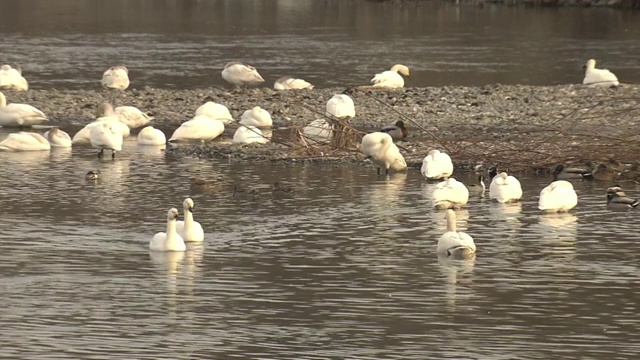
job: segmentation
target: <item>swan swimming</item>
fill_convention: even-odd
[[[464,184],[451,177],[437,184],[432,194],[434,207],[438,209],[459,209],[467,204],[469,196],[469,190]]]
[[[168,142],[177,141],[200,140],[205,141],[215,139],[223,133],[225,128],[223,122],[219,120],[215,120],[203,115],[199,115],[181,124],[174,132]]]
[[[244,112],[241,117],[240,124],[247,126],[264,127],[271,127],[273,123],[269,112],[265,110],[258,106],[256,106],[251,109]]]
[[[456,216],[453,210],[450,209],[446,211],[447,228],[447,232],[440,237],[437,248],[437,253],[448,257],[465,258],[475,254],[476,250],[476,246],[472,237],[466,233],[457,231],[456,220]]]
[[[274,90],[286,90],[307,89],[311,90],[315,87],[308,82],[302,79],[297,78],[293,78],[289,76],[283,76],[275,81],[274,86]]]
[[[202,227],[200,223],[193,220],[193,213],[194,203],[191,198],[188,198],[183,201],[184,221],[176,221],[176,230],[179,235],[183,238],[185,242],[202,242],[204,239],[204,232]]]
[[[337,118],[343,118],[345,117],[352,118],[356,115],[354,102],[348,95],[344,94],[335,94],[326,104],[326,114],[329,116],[333,116]]]
[[[426,177],[427,179],[432,180],[446,179],[453,173],[454,167],[451,159],[449,155],[443,152],[434,149],[429,152],[427,156],[423,160],[421,171],[422,175]]]
[[[391,69],[375,75],[371,80],[374,87],[382,87],[395,89],[404,87],[404,78],[401,76],[403,75],[409,78],[410,74],[408,67],[400,64],[395,64]]]
[[[0,91],[0,126],[7,127],[28,127],[48,121],[47,116],[41,111],[31,105],[11,103],[7,105],[7,101],[5,95]]]
[[[22,76],[22,70],[19,65],[14,68],[9,65],[2,65],[0,68],[0,90],[28,91],[28,83],[26,79]]]
[[[90,142],[93,148],[101,149],[98,155],[99,158],[103,156],[105,150],[112,150],[112,158],[115,158],[115,151],[122,151],[123,138],[119,130],[113,122],[101,121],[95,126],[91,128],[90,135]]]
[[[49,141],[39,134],[31,132],[10,133],[7,138],[0,142],[0,151],[39,151],[50,150],[51,148]]]
[[[118,116],[118,120],[125,124],[130,129],[135,129],[140,127],[145,126],[154,119],[154,118],[143,112],[137,108],[132,106],[120,106],[113,109],[114,113]]]
[[[101,82],[102,86],[106,88],[122,90],[126,90],[130,85],[130,81],[128,75],[128,69],[124,66],[112,66],[104,72]]]
[[[161,145],[165,145],[167,141],[166,142],[166,137],[164,133],[160,130],[156,129],[152,126],[148,126],[143,128],[138,135],[137,140],[139,145],[156,146]]]
[[[269,141],[268,139],[262,136],[262,131],[258,128],[254,126],[247,126],[241,125],[234,134],[233,139],[233,143],[240,143],[245,144],[256,143],[263,144]]]
[[[565,212],[571,210],[577,205],[578,201],[577,195],[571,183],[564,180],[558,180],[553,182],[541,191],[540,196],[538,209],[549,212]]]
[[[323,119],[316,119],[303,128],[302,132],[304,136],[316,142],[322,143],[326,143],[330,142],[333,136],[333,127],[327,120]]]
[[[243,64],[239,62],[228,62],[224,67],[222,74],[223,79],[232,84],[238,86],[247,86],[256,85],[260,84],[265,81],[255,68],[251,66]]]
[[[221,104],[209,101],[197,108],[194,116],[198,116],[202,115],[207,116],[212,119],[221,121],[226,125],[234,121],[232,116],[230,112],[226,106]]]
[[[152,251],[186,251],[186,246],[184,240],[176,231],[176,220],[179,215],[178,210],[172,207],[167,214],[167,221],[166,232],[159,232],[154,235],[149,244],[149,249]]]
[[[505,203],[520,200],[523,194],[521,185],[518,179],[513,176],[508,175],[506,172],[501,172],[492,179],[489,192],[490,199],[494,199],[501,203]]]
[[[44,133],[44,136],[49,142],[52,147],[58,147],[67,148],[72,146],[72,140],[68,133],[64,131],[59,129],[58,127],[55,127],[50,130]]]
[[[619,82],[616,76],[612,72],[607,69],[599,69],[595,68],[597,62],[593,59],[589,59],[584,66],[585,70],[585,76],[582,84],[589,85],[610,87],[619,85]]]
[[[361,148],[362,153],[374,163],[377,167],[377,173],[380,174],[380,168],[384,168],[386,173],[390,171],[402,171],[406,169],[407,165],[404,158],[397,147],[393,142],[393,140],[389,134],[377,132],[365,135],[362,139]]]

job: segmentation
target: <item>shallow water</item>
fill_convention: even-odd
[[[317,0],[280,0],[266,1],[244,0],[187,0],[183,1],[133,0],[0,0],[0,63],[20,63],[32,88],[98,88],[102,72],[111,65],[124,64],[129,68],[133,88],[155,87],[170,88],[199,88],[213,86],[226,86],[219,73],[227,61],[243,61],[257,66],[269,87],[282,75],[302,77],[319,87],[365,85],[373,76],[397,63],[407,64],[413,73],[406,86],[481,85],[494,83],[544,85],[581,83],[584,75],[581,67],[590,57],[599,60],[599,66],[613,70],[624,83],[640,82],[640,12],[602,8],[550,8],[538,9],[490,5],[483,8],[473,6],[414,1],[399,5],[392,2]]]
[[[576,183],[580,204],[571,214],[542,216],[536,208],[537,195],[548,178],[522,178],[525,196],[523,203],[504,207],[472,193],[468,209],[458,211],[458,225],[474,237],[479,251],[474,261],[446,261],[435,256],[436,242],[445,229],[444,214],[430,208],[429,194],[434,185],[425,183],[418,171],[378,177],[372,167],[279,165],[175,158],[156,148],[140,148],[129,138],[115,160],[99,160],[94,149],[77,147],[70,151],[0,153],[2,215],[0,266],[0,318],[3,355],[15,359],[121,359],[249,359],[553,359],[557,358],[630,359],[640,355],[636,337],[640,327],[637,212],[610,212],[604,205],[606,184]],[[164,231],[167,208],[179,206],[186,195],[195,199],[194,215],[206,231],[204,246],[189,246],[187,253],[150,254],[146,245],[155,232]],[[273,194],[270,187],[275,180],[296,187],[293,197]],[[231,195],[234,184],[260,191],[255,199]],[[192,176],[217,180],[206,189],[189,185]],[[85,182],[84,173],[99,168],[104,176],[97,182]],[[632,196],[640,191],[636,184],[620,183]],[[462,174],[457,178],[471,182],[473,176]]]

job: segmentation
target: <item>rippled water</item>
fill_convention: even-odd
[[[458,211],[458,225],[473,236],[479,249],[476,260],[456,261],[439,260],[435,253],[437,240],[445,228],[444,214],[431,209],[429,195],[433,185],[425,183],[417,170],[390,176],[376,176],[374,168],[361,166],[298,166],[175,158],[156,148],[142,149],[129,139],[116,159],[99,160],[93,149],[77,147],[70,151],[0,153],[2,220],[0,263],[0,312],[2,355],[12,359],[160,359],[560,359],[632,359],[640,355],[636,332],[640,328],[637,212],[609,212],[604,205],[605,184],[576,183],[580,204],[572,214],[543,216],[536,209],[536,196],[549,179],[523,178],[525,198],[523,203],[504,207],[474,194],[467,209]],[[164,230],[166,209],[178,206],[187,195],[195,200],[194,216],[206,230],[204,246],[190,246],[185,254],[151,254],[146,247],[153,233]],[[293,197],[274,196],[269,186],[276,180],[297,188]],[[256,199],[231,196],[233,185],[260,190]],[[192,176],[219,180],[217,184],[205,189],[190,186]],[[100,168],[104,178],[96,183],[84,181],[85,172]],[[622,183],[630,194],[639,194],[638,185]],[[471,176],[460,174],[459,178],[471,182]]]
[[[408,1],[401,5],[393,2],[317,0],[186,0],[182,1],[160,0],[0,0],[0,62],[20,63],[32,88],[98,88],[102,72],[114,64],[126,64],[129,69],[133,88],[155,87],[182,88],[226,86],[219,73],[227,61],[244,61],[257,66],[270,88],[278,77],[285,75],[302,77],[319,87],[355,85],[365,85],[377,73],[399,62],[409,65],[412,75],[406,86],[479,85],[496,83],[546,85],[581,83],[584,73],[581,67],[589,58],[597,59],[600,66],[613,70],[624,83],[640,83],[640,12],[605,8],[547,8],[539,9],[490,5],[480,8],[467,4],[460,5],[422,1]]]

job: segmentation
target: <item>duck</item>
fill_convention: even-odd
[[[272,193],[274,197],[289,197],[293,195],[295,191],[292,186],[284,185],[280,182],[279,181],[275,181],[272,186]]]
[[[392,126],[387,126],[380,129],[380,132],[384,132],[389,134],[395,142],[396,141],[400,141],[405,139],[408,135],[408,131],[403,121],[399,120]]]
[[[276,80],[274,84],[274,89],[280,91],[284,90],[288,90],[309,89],[310,90],[314,88],[314,86],[308,82],[302,79],[290,77],[291,76],[283,76]]]
[[[271,116],[268,111],[264,110],[260,106],[256,106],[251,109],[246,111],[242,114],[241,119],[239,123],[246,126],[265,127],[272,127],[273,123]]]
[[[335,94],[326,104],[326,112],[327,116],[332,116],[338,118],[352,118],[356,115],[354,102],[348,95],[344,94]]]
[[[154,118],[145,113],[139,109],[133,106],[119,106],[112,110],[118,116],[118,120],[126,125],[130,129],[136,129],[145,126],[151,122]]]
[[[326,143],[330,142],[333,136],[333,127],[327,120],[323,119],[316,119],[304,127],[303,126],[302,132],[305,137],[313,141],[320,143]]]
[[[469,196],[469,191],[465,185],[461,182],[459,182],[454,178],[451,177],[437,184],[433,192],[433,204],[436,209],[459,209],[467,204]]]
[[[572,209],[577,205],[578,201],[577,195],[571,183],[565,180],[556,180],[542,190],[540,195],[538,208],[543,211],[550,212],[566,212]]]
[[[26,79],[22,75],[22,68],[18,65],[14,68],[9,65],[2,65],[0,68],[0,90],[27,91],[29,87]]]
[[[57,127],[54,127],[48,131],[44,133],[44,137],[47,139],[51,146],[51,147],[55,147],[66,148],[72,147],[72,140],[68,133],[62,130]]]
[[[506,203],[520,200],[523,194],[521,185],[518,179],[513,176],[509,175],[505,172],[501,172],[493,178],[490,184],[490,192],[489,190],[490,199],[494,199],[501,203]]]
[[[611,182],[616,180],[621,173],[617,171],[603,163],[599,163],[596,167],[592,174],[593,179],[597,181],[607,181]]]
[[[607,189],[607,206],[613,208],[635,208],[640,204],[640,200],[631,198],[625,194],[620,186],[618,185]]]
[[[592,171],[586,168],[572,167],[571,168],[567,167],[563,164],[558,164],[552,172],[554,180],[567,180],[578,179],[582,180],[583,179],[592,177]]]
[[[446,211],[447,230],[439,239],[437,247],[437,253],[448,257],[459,258],[467,258],[476,253],[476,246],[472,237],[466,233],[457,231],[455,211],[450,209]]]
[[[371,80],[374,87],[382,87],[394,89],[403,88],[405,83],[402,75],[408,77],[410,76],[410,72],[408,67],[400,64],[395,64],[391,69],[375,75]]]
[[[103,157],[105,149],[112,151],[112,158],[115,158],[115,151],[122,151],[123,139],[120,131],[114,123],[106,121],[100,121],[97,125],[92,127],[90,133],[90,140],[91,146],[100,150],[98,154],[99,158]]]
[[[182,252],[186,251],[186,246],[184,240],[176,231],[176,220],[179,215],[178,210],[172,207],[167,213],[167,221],[166,232],[159,232],[154,235],[149,244],[149,249],[152,251],[177,251]]]
[[[241,125],[234,134],[233,139],[233,143],[246,144],[254,143],[263,144],[270,141],[262,135],[262,131],[258,128],[254,126],[247,126]]]
[[[169,141],[170,142],[194,140],[208,141],[216,138],[224,132],[224,124],[219,120],[214,120],[204,115],[199,115],[194,117],[194,118],[183,123],[174,131]]]
[[[49,141],[39,134],[31,132],[22,132],[8,134],[7,138],[0,142],[0,151],[41,151],[50,150],[51,148]]]
[[[0,91],[0,126],[5,127],[30,127],[34,125],[38,125],[48,121],[47,116],[40,110],[30,105],[13,103],[11,104],[7,104],[7,100],[4,94]]]
[[[224,80],[235,86],[248,86],[259,85],[265,81],[263,78],[254,67],[238,62],[230,62],[225,65],[223,70],[221,74]]]
[[[596,60],[591,59],[582,67],[586,69],[585,72],[585,76],[583,82],[584,85],[600,86],[609,87],[614,87],[619,85],[618,77],[607,69],[599,69],[595,68],[596,64]]]
[[[445,179],[449,177],[453,172],[454,167],[451,159],[448,154],[435,149],[429,152],[427,156],[423,160],[421,170],[422,175],[429,180],[436,180]]]
[[[152,126],[147,126],[142,129],[139,133],[137,137],[137,141],[139,145],[152,146],[166,145],[166,136],[161,130],[157,129]]]
[[[104,72],[101,81],[102,86],[110,89],[125,90],[130,86],[130,81],[128,75],[128,70],[125,66],[119,65],[111,67]]]
[[[393,142],[393,140],[389,134],[377,132],[365,135],[362,139],[361,146],[361,150],[365,157],[371,160],[377,167],[377,173],[380,174],[380,168],[385,168],[385,174],[390,171],[402,171],[406,169],[407,165],[405,160],[398,148]]]
[[[194,203],[191,198],[186,198],[183,202],[184,217],[184,221],[176,221],[176,230],[178,234],[182,237],[185,242],[202,242],[204,239],[204,232],[202,227],[200,223],[193,220],[193,213]]]
[[[100,170],[91,170],[86,173],[85,178],[88,181],[96,181],[100,178],[101,172]]]
[[[480,174],[477,177],[477,179],[476,183],[469,184],[468,186],[469,190],[471,190],[483,193],[486,191],[485,179],[484,175]]]
[[[199,116],[202,115],[207,116],[212,119],[221,121],[225,125],[232,123],[234,120],[230,112],[226,106],[221,104],[209,101],[196,109],[195,116]]]
[[[232,195],[233,198],[238,199],[250,199],[254,200],[258,197],[259,193],[260,192],[256,189],[251,188],[249,189],[243,188],[243,187],[237,184],[235,184],[233,188]]]

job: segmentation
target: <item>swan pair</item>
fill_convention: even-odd
[[[130,81],[128,75],[128,69],[124,66],[120,65],[111,67],[104,72],[101,81],[102,86],[106,88],[122,90],[126,90],[130,85]]]
[[[47,116],[40,110],[30,105],[13,103],[11,104],[7,104],[7,100],[4,94],[0,91],[0,126],[5,127],[30,127],[34,125],[42,124],[48,120]]]
[[[194,201],[190,198],[186,198],[183,203],[184,215],[184,221],[177,221],[179,214],[177,209],[173,208],[168,211],[167,216],[167,223],[166,232],[160,232],[155,234],[149,244],[150,251],[186,251],[185,241],[200,242],[204,241],[204,232],[202,226],[197,222],[193,220],[193,213]]]
[[[428,154],[423,160],[421,170],[422,175],[424,176],[429,180],[436,180],[445,179],[449,177],[453,172],[454,167],[451,159],[449,155],[445,153],[438,150],[431,150]]]
[[[9,65],[2,65],[0,68],[0,89],[12,90],[19,91],[28,91],[28,83],[26,79],[22,76],[22,69],[18,65],[14,68]]]
[[[374,87],[380,87],[394,89],[403,88],[405,83],[402,75],[409,77],[410,73],[408,67],[400,64],[395,64],[391,69],[375,75],[371,80]]]
[[[381,167],[385,169],[385,173],[392,171],[402,171],[406,169],[407,165],[404,158],[388,133],[383,133],[377,132],[375,133],[367,134],[362,138],[361,149],[362,153],[374,163],[377,167],[377,172],[379,175]]]
[[[610,87],[619,85],[619,82],[615,74],[607,69],[599,69],[595,68],[597,62],[593,59],[589,59],[584,66],[585,70],[585,76],[582,84],[588,85]]]

